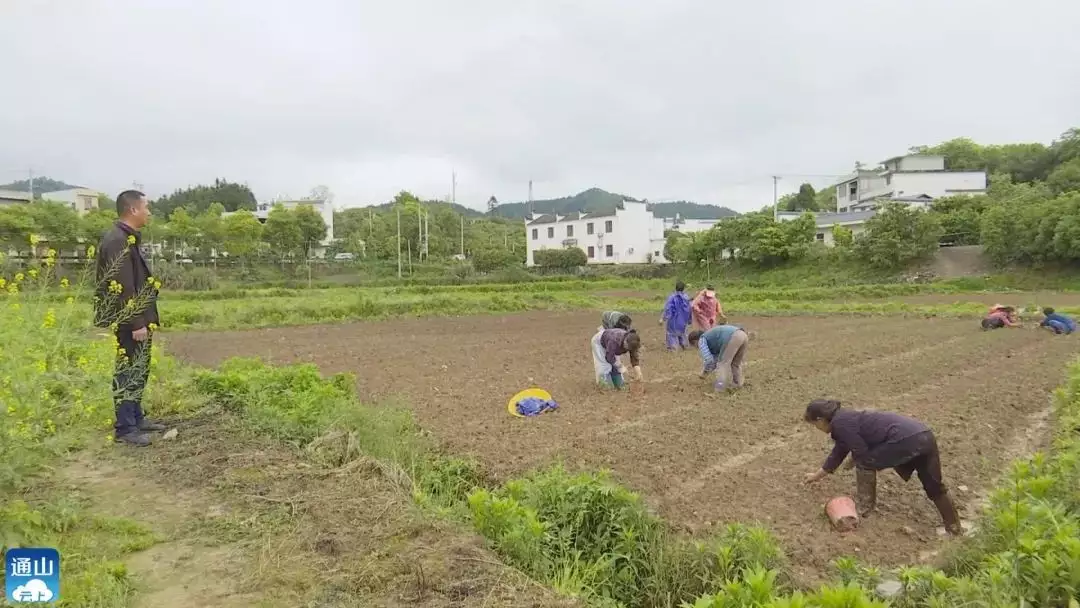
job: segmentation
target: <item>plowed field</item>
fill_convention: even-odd
[[[634,394],[603,393],[594,387],[587,343],[598,323],[598,313],[530,313],[518,315],[409,320],[168,336],[168,350],[184,359],[210,367],[231,356],[258,356],[275,363],[314,362],[326,373],[355,372],[361,397],[367,401],[408,405],[451,453],[477,456],[495,475],[507,476],[560,459],[572,467],[609,468],[625,483],[641,493],[663,516],[694,531],[734,521],[761,522],[776,532],[799,573],[812,578],[834,557],[848,554],[884,566],[921,561],[940,547],[938,515],[914,478],[907,485],[889,471],[879,476],[879,512],[864,521],[858,532],[843,536],[832,533],[821,511],[828,497],[853,493],[853,473],[840,473],[810,488],[801,484],[804,474],[817,469],[832,444],[826,436],[800,421],[806,402],[817,397],[835,397],[856,408],[886,409],[916,416],[933,426],[941,446],[945,478],[966,516],[1010,460],[1042,443],[1051,390],[1062,381],[1065,363],[1080,350],[1077,339],[1026,329],[980,332],[977,320],[820,317],[732,319],[757,333],[748,350],[746,374],[750,387],[735,395],[714,396],[697,376],[700,364],[697,352],[665,352],[662,328],[637,320],[644,340],[645,391]],[[511,394],[534,383],[551,391],[560,404],[559,411],[532,419],[513,418],[504,409]]]

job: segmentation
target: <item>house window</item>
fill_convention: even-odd
[[[548,227],[547,230],[547,237],[550,238],[554,238],[554,227]]]
[[[588,258],[591,259],[595,258],[595,247],[591,246],[589,246],[587,250]]]
[[[817,233],[815,239],[820,242],[824,240],[825,236],[824,233]]]
[[[536,228],[532,229],[532,240],[537,240],[538,238],[538,229],[534,229]]]
[[[569,237],[573,237],[574,235],[574,227],[573,225],[570,225],[566,226],[566,236]]]
[[[613,245],[609,244],[605,246],[605,256],[608,257],[613,257]]]
[[[660,257],[661,254],[660,251],[656,250],[658,251],[654,251],[654,257]]]
[[[587,234],[590,235],[594,234],[594,225],[592,222],[588,222],[586,227],[587,229]]]
[[[848,184],[848,196],[849,200],[853,200],[857,199],[858,185],[857,181],[853,181]]]
[[[606,222],[605,220],[605,232],[610,234],[613,230],[613,223],[611,220],[607,220]]]

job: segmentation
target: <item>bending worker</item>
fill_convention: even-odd
[[[639,353],[641,344],[640,337],[636,331],[617,328],[600,330],[591,340],[591,350],[597,382],[603,385],[609,385],[620,390],[625,384],[624,380],[625,368],[618,360],[621,355],[628,354],[635,375],[635,379],[639,381],[643,379],[639,358]]]
[[[905,482],[916,472],[927,496],[935,505],[949,534],[962,535],[959,515],[943,481],[939,450],[933,432],[921,421],[891,412],[844,410],[838,400],[818,399],[811,402],[805,410],[804,420],[832,437],[836,444],[819,471],[807,475],[805,483],[815,483],[838,469],[850,452],[852,458],[847,467],[856,466],[857,506],[860,516],[868,515],[876,506],[876,471],[893,468]]]
[[[713,327],[707,331],[695,330],[689,334],[689,343],[698,347],[703,361],[703,370],[700,376],[704,380],[709,373],[715,369],[717,378],[714,386],[717,391],[735,389],[743,387],[742,363],[745,357],[749,336],[741,327],[726,324]]]

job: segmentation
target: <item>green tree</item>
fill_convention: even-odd
[[[30,248],[30,237],[35,231],[35,218],[30,212],[30,205],[21,205],[12,205],[0,206],[0,251],[6,252],[7,250],[12,249],[21,254]]]
[[[913,262],[930,256],[937,249],[942,230],[939,220],[935,215],[905,205],[892,203],[884,205],[866,224],[866,230],[855,239],[855,247],[858,254],[872,266],[883,269],[900,269]]]
[[[846,249],[852,247],[854,240],[853,230],[840,224],[834,224],[831,229],[834,245],[837,247]]]
[[[270,251],[283,261],[289,257],[303,252],[304,236],[297,221],[296,216],[283,206],[279,204],[274,206],[269,212],[263,228],[263,239],[269,246]]]
[[[790,211],[818,211],[817,193],[811,184],[807,183],[801,184],[798,192],[793,199]]]
[[[836,189],[833,187],[829,187],[817,192],[816,197],[816,209],[823,212],[835,212],[837,208]]]
[[[237,256],[245,266],[249,258],[258,251],[262,234],[262,225],[252,212],[246,210],[242,210],[223,218],[224,249],[232,256]]]
[[[320,242],[326,238],[327,232],[327,226],[321,215],[310,205],[300,205],[290,211],[301,235],[302,246],[301,250],[305,259],[310,258],[312,249],[319,246]]]
[[[224,207],[221,203],[213,203],[195,218],[195,223],[198,229],[198,239],[200,252],[205,259],[209,259],[215,252],[220,254],[224,246],[225,238],[223,219]]]
[[[186,209],[181,208],[175,210],[169,218],[168,224],[169,228],[168,232],[173,242],[173,250],[179,253],[180,256],[186,256],[188,246],[197,246],[199,235],[199,228],[194,218],[190,215]]]
[[[1048,187],[1056,194],[1061,194],[1074,191],[1080,191],[1080,157],[1077,157],[1057,166],[1049,176],[1046,181]]]
[[[67,203],[50,201],[36,201],[29,204],[29,212],[32,217],[37,235],[48,242],[49,247],[61,254],[66,251],[72,251],[77,245],[81,230],[81,219],[77,212]]]
[[[81,218],[80,232],[80,236],[88,243],[96,245],[102,237],[116,222],[118,218],[116,212],[112,209],[108,207],[104,208],[100,208],[89,211],[86,215]]]
[[[197,215],[209,209],[212,204],[219,203],[225,211],[231,212],[243,209],[254,211],[257,205],[255,195],[246,185],[231,182],[216,178],[213,185],[201,185],[175,191],[173,194],[165,196],[153,201],[153,208],[156,214],[164,218],[170,218],[174,211],[181,208],[187,208],[192,214]]]

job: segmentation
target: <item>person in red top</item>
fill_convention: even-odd
[[[712,285],[708,285],[705,289],[698,293],[693,300],[691,306],[691,313],[694,324],[703,331],[710,329],[717,324],[718,319],[721,323],[727,322]]]
[[[984,330],[997,329],[1005,327],[1020,327],[1021,325],[1017,318],[1015,308],[1011,306],[1004,306],[999,304],[990,308],[988,313],[981,322],[981,326]]]

